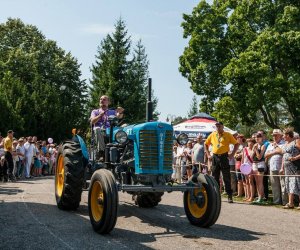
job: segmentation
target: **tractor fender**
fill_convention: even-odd
[[[85,143],[83,139],[79,135],[75,135],[73,139],[74,140],[79,142],[80,144],[80,145],[82,152],[84,158],[88,161],[89,159],[89,155],[86,144]]]

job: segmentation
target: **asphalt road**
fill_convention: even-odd
[[[189,249],[280,249],[300,249],[300,211],[290,210],[284,210],[280,208],[265,206],[258,206],[239,203],[229,204],[224,200],[222,204],[221,214],[216,224],[209,229],[199,228],[191,225],[186,218],[183,207],[183,196],[181,192],[167,193],[162,197],[162,202],[154,209],[144,209],[136,207],[131,200],[131,196],[125,193],[119,193],[119,204],[117,225],[109,235],[99,235],[93,231],[89,220],[87,202],[87,192],[83,192],[81,205],[76,212],[68,212],[59,210],[56,206],[54,194],[54,177],[45,177],[14,183],[0,183],[0,249]]]

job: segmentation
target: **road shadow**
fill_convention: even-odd
[[[153,235],[144,234],[137,231],[119,228],[115,228],[110,234],[100,235],[93,230],[88,216],[85,216],[88,210],[87,205],[81,205],[77,211],[65,211],[58,209],[56,205],[30,202],[22,202],[0,201],[0,235],[1,249],[84,249],[153,249],[143,244],[156,241]],[[22,211],[22,215],[20,217],[20,211]]]
[[[254,231],[220,224],[217,223],[210,228],[201,228],[190,224],[185,214],[183,207],[173,206],[163,204],[159,204],[157,207],[151,208],[141,208],[129,202],[125,202],[121,201],[119,205],[118,210],[118,217],[122,217],[126,218],[135,217],[139,219],[147,226],[160,227],[165,229],[165,233],[159,235],[171,235],[173,234],[180,235],[184,238],[191,238],[195,239],[203,237],[228,241],[251,241],[258,240],[262,236],[268,233]],[[88,210],[87,203],[80,205],[78,212],[84,216],[88,216]],[[149,235],[150,238],[155,238],[158,234]]]
[[[12,247],[12,241],[14,248],[23,248],[25,238],[29,245],[26,245],[26,249],[37,249],[35,244],[40,244],[46,249],[61,249],[67,245],[75,249],[79,249],[96,248],[100,246],[104,249],[120,249],[124,248],[137,249],[152,249],[145,244],[157,241],[158,238],[171,238],[175,236],[193,240],[205,245],[213,245],[207,239],[217,239],[227,241],[254,241],[267,233],[253,231],[225,225],[217,224],[208,229],[201,228],[191,225],[185,216],[184,209],[181,207],[160,204],[155,208],[148,209],[140,208],[130,203],[120,202],[118,209],[118,217],[123,223],[132,218],[138,218],[141,224],[135,229],[128,229],[122,228],[122,224],[118,223],[115,229],[109,235],[100,235],[94,232],[90,223],[88,213],[88,205],[83,201],[77,211],[67,211],[59,210],[56,205],[28,202],[24,202],[4,202],[0,203],[0,231],[3,232],[0,237],[4,249]],[[139,232],[139,228],[144,228],[149,227],[148,233]],[[16,223],[18,226],[18,232],[14,231]],[[19,216],[19,211],[22,211],[22,216]],[[36,234],[40,237],[35,238]],[[50,244],[48,248],[47,241]]]
[[[185,238],[199,238],[203,237],[207,238],[218,239],[228,241],[251,241],[258,240],[261,236],[266,235],[266,233],[253,231],[241,228],[218,224],[218,222],[210,228],[201,228],[190,224],[185,214],[183,207],[172,206],[163,204],[159,204],[157,207],[148,209],[138,207],[132,204],[128,203],[122,203],[119,207],[119,212],[118,216],[124,216],[125,218],[136,217],[140,219],[142,223],[148,224],[149,226],[160,227],[166,228],[165,229],[166,234],[173,232],[181,235]]]
[[[7,195],[15,195],[19,193],[24,192],[24,190],[23,190],[18,187],[12,187],[8,185],[1,185],[0,188],[0,194]]]
[[[46,179],[53,179],[54,182],[54,176],[42,176],[42,177],[26,178],[22,177],[22,178],[15,181],[14,184],[22,183],[25,184],[38,184],[35,182],[40,181]],[[8,185],[6,184],[10,184],[7,182],[2,184],[4,185],[2,186]]]

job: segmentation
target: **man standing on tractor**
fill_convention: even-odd
[[[106,95],[104,95],[100,97],[99,106],[101,107],[98,109],[94,109],[91,113],[91,115],[90,120],[93,127],[94,132],[96,136],[96,140],[97,150],[99,152],[103,152],[105,148],[105,144],[104,137],[102,133],[103,131],[105,134],[105,129],[110,127],[109,126],[108,116],[114,115],[119,119],[123,118],[123,114],[124,110],[121,106],[116,109],[109,109],[108,107],[110,103],[109,97]]]

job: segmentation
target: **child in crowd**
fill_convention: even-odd
[[[35,167],[34,172],[36,177],[41,176],[42,176],[42,169],[41,158],[43,151],[42,153],[41,147],[40,145],[37,147],[36,156],[34,159],[34,169]]]
[[[50,157],[49,153],[47,153],[43,155],[42,158],[42,174],[45,175],[49,174],[49,157]]]

